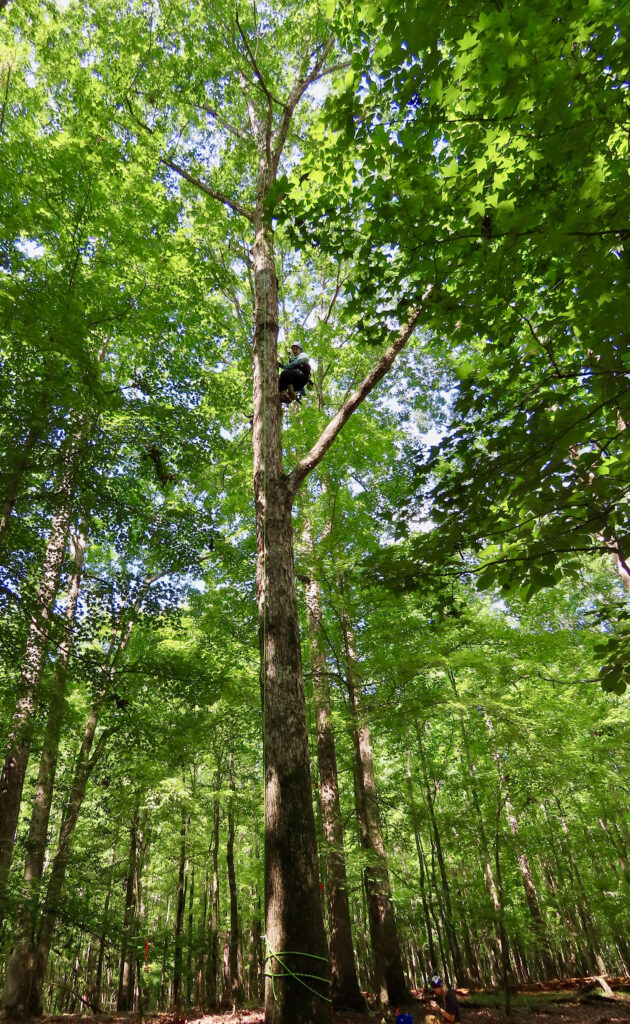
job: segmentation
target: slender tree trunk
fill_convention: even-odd
[[[261,968],[262,964],[261,941],[262,937],[261,918],[261,903],[259,894],[256,886],[252,884],[250,892],[251,901],[250,932],[249,993],[249,1000],[257,1003],[260,999],[262,994],[261,981]],[[258,852],[256,848],[256,860],[258,860]]]
[[[468,773],[467,786],[475,814],[476,830],[479,837],[484,863],[484,872],[493,907],[495,919],[498,928],[498,916],[500,911],[497,884],[494,876],[489,843],[484,823],[484,819],[475,778],[475,770],[471,753],[467,730],[463,713],[459,709],[458,714],[463,745]],[[457,685],[454,673],[448,668],[447,674],[456,698],[458,697]],[[497,935],[499,955],[502,961],[501,937]]]
[[[103,928],[100,934],[98,956],[95,981],[95,1000],[100,1006],[103,986],[103,966],[104,962],[105,946],[107,940],[109,925],[109,909],[110,905],[113,875],[113,871],[115,860],[116,840],[113,841],[111,850],[109,867],[107,888],[103,910]]]
[[[189,821],[186,817],[183,807],[181,813],[180,842],[180,853],[176,911],[175,942],[175,950],[173,980],[173,1003],[175,1011],[181,1010],[182,992],[183,956],[183,936],[186,893],[187,844]]]
[[[136,902],[135,878],[137,866],[139,807],[136,806],[131,824],[128,866],[125,891],[125,900],[117,1000],[117,1008],[118,1012],[133,1010],[133,990],[132,983],[134,974],[132,957],[130,947],[134,919],[137,911]]]
[[[43,907],[34,965],[29,986],[29,1013],[36,1015],[41,1014],[41,995],[46,973],[51,945],[71,846],[71,842],[79,815],[89,777],[103,751],[110,734],[109,730],[102,733],[94,751],[90,756],[98,718],[99,705],[93,705],[88,718],[84,737],[78,757],[68,802],[63,811],[57,851],[53,862]]]
[[[442,847],[440,832],[438,826],[430,783],[427,761],[420,727],[416,724],[416,732],[426,798],[426,802],[432,829],[440,877],[442,896],[444,902],[445,916],[444,924],[447,938],[450,949],[457,983],[462,984],[466,979],[466,973],[464,969],[454,924],[451,894]]]
[[[561,834],[557,837],[568,870],[573,894],[577,897],[575,906],[581,925],[582,935],[587,947],[589,958],[589,970],[602,973],[603,966],[597,933],[589,912],[589,902],[586,895],[577,863],[574,857],[568,828],[562,806],[555,792],[554,799],[558,810]]]
[[[72,643],[72,633],[86,544],[84,535],[76,535],[74,539],[74,568],[69,584],[65,614],[63,635],[58,651],[36,787],[26,848],[23,897],[14,934],[14,947],[7,969],[1,1005],[11,1012],[20,1013],[28,997],[27,983],[34,965],[36,920],[47,841],[47,833],[51,807],[64,708],[68,667]]]
[[[189,873],[190,881],[188,899],[187,951],[186,966],[186,1004],[188,1007],[192,1006],[193,968],[193,948],[194,942],[193,923],[194,909],[195,867],[191,849],[189,860]]]
[[[234,796],[235,788],[234,765],[234,756],[231,752],[229,764],[231,794],[228,809],[227,868],[230,899],[229,967],[229,989],[233,1005],[237,1005],[242,1000],[242,990],[239,969],[239,926],[238,903],[234,859],[234,838],[235,834],[234,811]]]
[[[206,994],[208,1009],[214,1009],[217,1004],[217,984],[219,960],[219,884],[218,861],[220,814],[220,802],[219,793],[221,788],[222,774],[220,762],[217,767],[216,782],[216,791],[213,803],[212,867],[212,889],[211,924],[208,935],[208,952],[206,972]]]
[[[68,862],[74,833],[91,773],[102,753],[113,729],[107,729],[100,735],[93,753],[92,749],[103,703],[115,677],[120,659],[130,637],[138,610],[151,583],[156,577],[146,577],[138,592],[135,602],[125,622],[123,618],[124,606],[119,613],[119,619],[110,649],[110,662],[101,669],[104,677],[92,703],[86,724],[67,803],[63,811],[57,851],[52,866],[39,929],[34,967],[27,985],[28,996],[28,1012],[38,1016],[41,1011],[42,990]]]
[[[499,902],[499,916],[498,920],[502,954],[501,959],[501,969],[504,994],[504,1008],[506,1016],[511,1016],[511,981],[509,948],[505,932],[505,905],[500,858],[500,841],[501,835],[500,824],[501,810],[503,801],[499,790],[495,840],[495,859],[497,891]]]
[[[348,616],[344,608],[342,616],[350,712],[352,717],[355,754],[355,788],[362,846],[368,855],[368,862],[364,871],[374,966],[375,987],[382,1005],[406,1003],[411,1000],[404,974],[403,963],[393,905],[375,781],[370,731],[364,716],[361,704],[360,688],[354,644]]]
[[[426,929],[430,961],[430,969],[427,973],[431,975],[438,970],[438,960],[435,948],[430,913],[427,899],[425,881],[425,861],[420,832],[418,813],[414,792],[411,765],[411,755],[408,730],[405,725],[405,735],[407,754],[407,781],[410,813],[418,860],[420,875],[420,893]],[[430,977],[425,977],[425,984],[429,983]]]
[[[509,798],[509,793],[504,789],[504,808],[509,827],[515,842],[517,860],[522,879],[527,902],[536,938],[538,951],[541,959],[543,972],[548,979],[555,974],[553,959],[537,892],[528,858],[521,845],[519,824]],[[484,717],[487,729],[493,744],[493,756],[496,764],[500,783],[503,787],[503,773],[500,756],[495,741],[494,726],[489,716],[485,713]]]
[[[161,983],[159,1005],[161,1009],[165,1009],[167,1001],[167,961],[169,937],[169,928],[171,905],[171,896],[169,895],[167,901],[167,907],[164,926],[164,938],[162,958],[161,979]]]
[[[73,483],[79,438],[74,436],[64,457],[60,481],[56,497],[56,508],[51,524],[35,607],[28,634],[18,693],[18,699],[11,725],[0,782],[0,928],[3,920],[6,887],[13,856],[14,840],[19,814],[23,785],[29,758],[37,708],[36,695],[49,640],[51,614],[57,590],[71,516]]]
[[[349,1008],[363,1012],[366,1007],[365,1000],[359,989],[353,947],[345,861],[335,745],[328,678],[321,636],[322,620],[320,588],[316,580],[310,577],[306,585],[306,602],[308,626],[311,641],[313,689],[316,707],[318,760],[320,780],[319,792],[325,845],[326,877],[326,891],[328,911],[331,981],[331,998],[335,1008]],[[312,552],[310,534],[305,541]]]

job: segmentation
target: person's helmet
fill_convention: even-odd
[[[434,988],[442,987],[443,983],[441,977],[436,974],[431,979],[431,986]]]
[[[291,349],[297,348],[301,351],[303,351],[302,345],[298,342],[296,341],[291,344]]]

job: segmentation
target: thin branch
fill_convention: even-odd
[[[308,80],[307,85],[313,84],[315,81],[319,80],[327,75],[338,71],[345,70],[351,67],[352,62],[348,60],[324,67],[316,74],[311,75]]]
[[[235,12],[236,24],[241,38],[245,47],[251,65],[255,75],[260,83],[262,89],[270,103],[275,103],[280,106],[283,106],[270,91],[261,72],[255,55],[250,48],[249,43],[240,23],[238,15],[238,5]]]
[[[433,289],[433,285],[429,285],[423,294],[421,303],[412,309],[406,322],[377,364],[364,379],[360,386],[343,404],[334,418],[330,421],[309,453],[300,460],[288,478],[289,489],[292,494],[296,493],[305,478],[320,462],[351,415],[389,370],[398,354],[410,338],[420,319],[424,303]]]
[[[254,219],[253,213],[245,207],[217,191],[212,189],[206,184],[172,161],[167,159],[161,158],[161,162],[174,171],[190,183],[194,185],[210,197],[221,202],[235,212],[245,217],[253,223]]]
[[[134,111],[131,101],[128,96],[124,96],[124,102],[135,124],[149,134],[154,136],[155,129],[151,128],[147,123],[138,118]]]
[[[7,104],[11,73],[11,66],[7,65],[7,71],[5,89],[0,120],[0,132],[1,134],[4,128],[5,115]]]
[[[328,308],[324,316],[320,319],[320,323],[327,324],[331,315],[336,302],[342,288],[348,278],[348,274],[342,280],[340,267],[338,267],[337,274],[337,280],[334,292],[328,306]]]
[[[200,106],[203,111],[215,119],[219,125],[232,135],[241,140],[247,140],[248,137],[246,131],[238,128],[223,118],[221,114],[214,108],[203,102]]]

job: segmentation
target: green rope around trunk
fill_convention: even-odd
[[[309,973],[293,971],[281,958],[288,956],[300,956],[328,963],[328,958],[300,951],[287,951],[277,952],[272,950],[265,935],[266,946],[269,951],[264,958],[265,962],[275,960],[283,970],[281,972],[265,971],[264,976],[272,979],[272,993],[275,1000],[276,997],[274,979],[282,977],[291,977],[316,996],[331,1004],[332,1000],[318,991],[304,979],[315,980],[325,984],[330,984],[329,979]]]

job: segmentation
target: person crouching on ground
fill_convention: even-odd
[[[429,1001],[430,1008],[435,1011],[437,1015],[432,1014],[425,1016],[425,1024],[441,1024],[445,1022],[452,1024],[461,1020],[459,1003],[455,992],[444,985],[442,980],[438,975],[434,975],[431,980],[431,985],[435,998]]]
[[[299,343],[295,342],[291,346],[292,355],[293,357],[288,364],[278,364],[283,368],[279,378],[279,394],[287,393],[291,387],[296,393],[302,391],[310,379],[311,369],[308,358]]]

